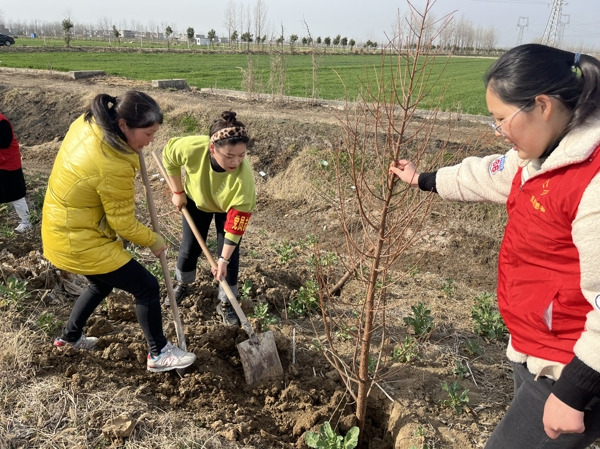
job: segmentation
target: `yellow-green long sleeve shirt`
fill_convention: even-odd
[[[252,170],[250,165],[246,158],[233,172],[217,172],[212,168],[209,147],[209,136],[189,136],[170,139],[163,151],[162,161],[168,176],[181,176],[181,167],[184,167],[186,174],[184,186],[187,196],[195,202],[198,209],[211,213],[227,213],[232,209],[242,212],[250,213],[256,208],[256,195]],[[233,242],[238,242],[242,236],[226,232],[225,238]]]

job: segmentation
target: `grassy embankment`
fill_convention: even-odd
[[[190,86],[242,90],[243,71],[248,67],[248,56],[243,54],[200,53],[186,52],[161,53],[103,52],[24,52],[8,51],[0,55],[0,66],[66,71],[77,70],[104,70],[109,74],[141,80],[185,78]],[[487,114],[482,78],[487,68],[493,63],[493,59],[456,57],[449,58],[441,57],[432,66],[431,80],[440,79],[426,100],[420,103],[422,108],[431,108],[440,97],[444,88],[447,89],[440,107],[442,111],[456,111],[460,108],[461,112],[473,114]],[[355,100],[364,82],[373,83],[380,78],[382,59],[380,55],[324,55],[319,59],[318,98],[336,100],[347,98]],[[286,55],[285,64],[286,95],[308,97],[312,96],[312,60],[310,55]],[[266,54],[251,55],[254,61],[255,77],[259,92],[271,93],[269,86],[270,57]],[[388,67],[396,62],[394,57],[385,61]]]

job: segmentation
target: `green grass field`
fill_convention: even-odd
[[[242,69],[248,68],[248,56],[243,54],[204,53],[196,52],[147,53],[127,52],[63,52],[59,51],[19,52],[3,47],[0,52],[0,66],[66,71],[79,70],[104,70],[109,74],[141,80],[185,78],[190,86],[242,90]],[[462,113],[487,114],[483,76],[487,68],[493,63],[494,59],[467,57],[439,57],[432,66],[431,81],[439,77],[437,84],[421,104],[420,108],[430,108],[436,105],[443,91],[445,92],[441,107],[441,111],[457,111],[459,105]],[[356,99],[358,92],[382,79],[381,75],[382,55],[326,55],[320,56],[318,82],[318,97],[331,100]],[[312,96],[312,64],[310,54],[285,55],[286,78],[286,95],[308,97]],[[271,93],[269,85],[270,56],[266,54],[252,55],[255,69],[255,78],[260,92]],[[394,57],[386,59],[385,78],[390,78],[390,66],[396,63]]]

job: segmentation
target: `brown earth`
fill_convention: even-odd
[[[344,240],[334,209],[312,191],[307,183],[317,166],[312,159],[342,142],[337,110],[289,103],[262,103],[190,92],[164,92],[151,89],[150,84],[110,77],[75,82],[48,76],[8,75],[0,72],[0,111],[10,118],[20,139],[30,207],[37,220],[34,230],[22,236],[9,232],[17,224],[13,210],[6,207],[0,210],[0,263],[2,284],[12,276],[27,283],[27,293],[12,301],[1,302],[2,338],[15,346],[4,350],[1,387],[0,447],[28,448],[83,447],[194,447],[304,448],[304,434],[328,420],[343,435],[353,423],[354,405],[339,376],[313,342],[322,336],[322,318],[288,318],[285,311],[310,276],[308,237],[318,231],[322,249],[336,254]],[[180,307],[188,347],[199,358],[182,379],[174,372],[153,375],[145,369],[146,350],[143,335],[135,317],[133,299],[122,292],[113,292],[88,322],[86,334],[100,337],[99,349],[90,352],[55,349],[51,343],[65,321],[86,279],[52,268],[42,256],[39,216],[47,181],[56,153],[69,126],[95,94],[105,92],[115,95],[132,88],[148,91],[162,105],[167,117],[150,150],[161,149],[169,138],[189,132],[205,132],[210,122],[224,110],[234,109],[251,130],[253,138],[249,159],[257,173],[258,206],[243,242],[240,284],[252,283],[243,305],[248,312],[261,301],[279,321],[271,325],[285,373],[284,379],[247,387],[236,344],[248,338],[241,329],[221,325],[215,314],[217,284],[212,280],[206,262],[202,261],[193,292]],[[405,255],[397,269],[406,275],[389,288],[391,340],[401,344],[412,331],[402,321],[420,301],[431,309],[435,327],[428,337],[419,341],[417,360],[393,364],[393,374],[371,391],[364,448],[481,448],[509,404],[512,393],[511,369],[504,356],[506,341],[491,341],[476,334],[470,311],[478,294],[494,291],[497,253],[505,217],[501,207],[488,205],[450,205],[437,202],[427,223],[437,234],[436,240],[418,244]],[[169,263],[174,270],[181,218],[171,207],[148,150],[146,158],[161,224],[170,244]],[[434,149],[446,142],[449,151],[477,141],[471,152],[481,152],[481,135],[491,137],[484,125],[453,122],[452,137],[441,131],[431,145]],[[458,414],[441,402],[449,397],[440,385],[457,381],[469,393],[464,413]],[[101,430],[116,416],[136,427],[119,439]],[[155,259],[141,247],[134,254],[156,274],[161,271]],[[346,357],[354,350],[354,340],[342,331],[336,334]],[[177,341],[169,309],[162,309],[167,336]],[[361,286],[351,277],[339,295],[350,298]],[[140,182],[139,219],[149,223]],[[331,275],[340,277],[346,271],[340,262]],[[483,349],[478,355],[467,350],[474,342]],[[55,317],[51,325],[41,325],[50,312]],[[292,245],[285,258],[280,253],[285,243]]]

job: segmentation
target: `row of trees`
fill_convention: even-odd
[[[298,33],[284,36],[282,24],[276,32],[268,20],[268,8],[263,0],[256,0],[255,5],[229,0],[225,6],[223,25],[225,29],[230,48],[260,49],[267,44],[278,44],[287,43],[292,51],[298,46],[310,47],[314,45],[327,48],[331,47],[351,50],[355,47],[378,48],[377,41],[368,40],[358,43],[353,39],[339,35],[313,39],[310,35],[299,37]],[[122,36],[123,30],[130,30],[139,40],[167,41],[168,47],[176,37],[179,41],[187,41],[188,46],[195,41],[194,27],[188,27],[185,31],[178,29],[176,25],[165,22],[151,22],[144,24],[135,20],[122,20],[117,22],[108,17],[102,17],[95,23],[79,23],[73,20],[70,14],[61,22],[21,21],[4,20],[0,11],[0,25],[4,24],[14,35],[28,35],[35,32],[38,36],[53,37],[64,37],[67,44],[72,38],[111,39],[120,42],[129,36]],[[476,25],[464,17],[454,21],[443,30],[435,16],[431,15],[427,18],[426,39],[434,35],[433,44],[447,50],[462,52],[489,52],[498,47],[499,34],[495,27],[484,27]],[[393,36],[401,36],[410,35],[410,30],[413,25],[410,16],[405,16],[390,25],[392,31],[384,33],[386,40]],[[207,38],[212,46],[218,33],[214,28],[208,31]]]

